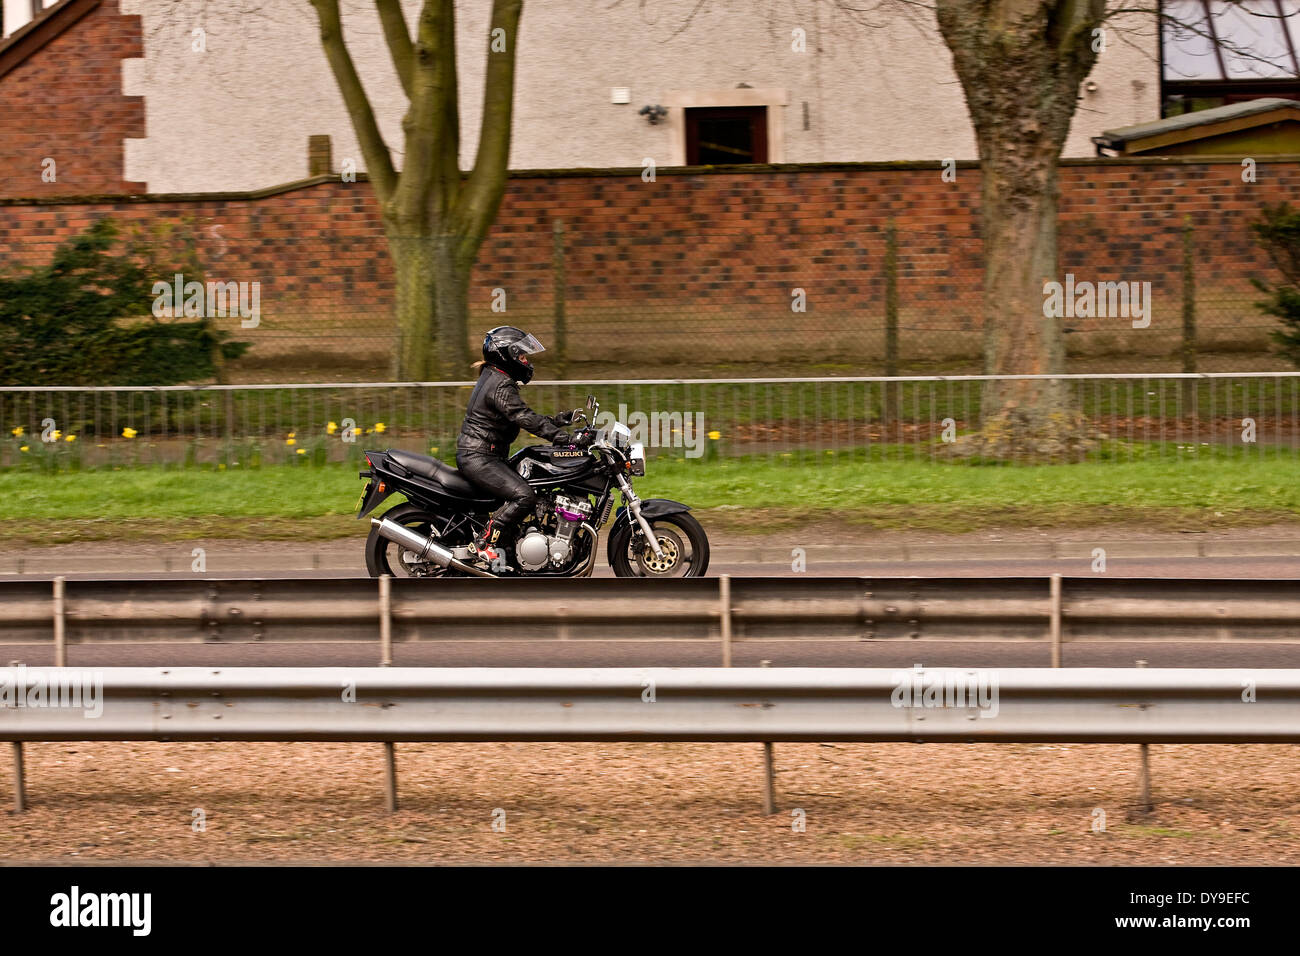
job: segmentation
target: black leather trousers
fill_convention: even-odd
[[[505,460],[490,452],[459,447],[456,456],[459,470],[464,477],[493,496],[504,499],[503,504],[493,513],[493,528],[501,532],[503,538],[508,538],[508,533],[536,507],[537,496],[526,480],[519,475]]]

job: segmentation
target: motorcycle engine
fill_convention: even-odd
[[[515,557],[522,568],[529,571],[538,571],[544,569],[549,561],[551,536],[541,533],[536,527],[530,527],[527,531],[517,542],[515,546]]]
[[[554,533],[548,535],[536,527],[530,527],[515,544],[515,557],[522,568],[528,571],[541,571],[548,567],[561,568],[571,560],[573,536],[584,521],[590,517],[593,508],[589,502],[570,499],[565,496],[557,495],[555,499],[554,516]]]

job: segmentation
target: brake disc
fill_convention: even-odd
[[[648,543],[637,558],[643,570],[651,574],[660,575],[672,572],[682,560],[684,549],[681,537],[672,531],[655,529],[656,536],[663,552],[663,557],[658,557]]]

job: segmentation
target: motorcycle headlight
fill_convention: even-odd
[[[644,476],[646,472],[644,452],[644,446],[640,442],[632,445],[629,455],[628,466],[629,473],[635,476]]]

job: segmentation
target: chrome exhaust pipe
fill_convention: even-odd
[[[423,559],[430,560],[441,567],[454,569],[474,576],[494,578],[498,575],[465,563],[456,558],[452,552],[438,543],[430,536],[423,535],[388,518],[372,518],[372,523],[379,535],[418,555]]]

